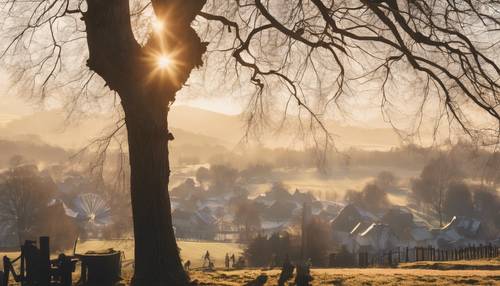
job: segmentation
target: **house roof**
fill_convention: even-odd
[[[361,234],[362,233],[366,231],[372,224],[368,222],[364,222],[362,221],[357,223],[355,227],[351,230],[350,234],[353,235]]]
[[[477,234],[478,231],[481,224],[482,223],[478,220],[473,218],[461,216],[454,216],[450,222],[442,228],[443,231],[454,230],[461,234],[466,235],[473,235]]]
[[[351,232],[356,225],[361,222],[365,222],[369,223],[373,222],[373,217],[366,212],[361,210],[354,205],[350,204],[344,207],[339,213],[331,222],[331,226],[334,231],[340,231]]]
[[[374,249],[385,249],[393,247],[398,245],[399,241],[397,237],[393,232],[388,225],[379,223],[372,223],[365,231],[358,235],[357,239],[358,243],[362,246],[370,246]]]

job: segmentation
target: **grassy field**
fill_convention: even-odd
[[[408,263],[403,263],[399,265],[399,268],[408,269],[423,269],[446,270],[500,270],[500,257],[495,259],[471,260],[467,261],[467,260],[452,261],[440,262],[441,261],[431,262],[427,261]]]
[[[190,260],[192,267],[196,268],[201,266],[203,262],[202,258],[207,250],[210,252],[210,256],[215,262],[216,267],[222,267],[224,264],[225,253],[229,253],[229,255],[234,254],[238,256],[242,254],[243,249],[241,244],[233,243],[211,242],[189,241],[178,241],[178,245],[181,251],[181,256],[184,261]],[[129,239],[122,240],[110,240],[106,241],[96,240],[92,240],[78,243],[76,251],[78,253],[84,253],[90,250],[103,250],[112,248],[123,252],[125,262],[126,261],[131,261],[134,257],[134,250],[133,241]],[[19,256],[19,252],[9,252],[1,253],[0,251],[0,257],[6,255],[11,258],[15,258]],[[0,258],[0,269],[3,269],[2,262]],[[73,250],[69,250],[65,253],[70,254]]]
[[[380,268],[354,269],[313,269],[312,272],[314,279],[311,285],[351,285],[358,286],[378,285],[382,286],[395,285],[500,285],[500,271],[470,270],[451,270],[447,271],[439,270],[409,269],[384,269]],[[250,281],[262,273],[267,274],[269,278],[266,285],[277,285],[277,280],[280,272],[276,270],[239,270],[237,271],[220,271],[207,273],[198,271],[191,273],[191,278],[198,280],[200,285],[229,286],[243,285]]]
[[[361,269],[357,268],[341,269],[313,269],[312,274],[314,278],[312,285],[351,285],[358,286],[378,285],[382,286],[395,285],[500,285],[500,259],[493,259],[489,260],[441,262],[422,262],[401,264],[398,268],[373,268]],[[248,269],[227,271],[223,269],[224,257],[226,253],[241,255],[242,245],[231,243],[203,242],[179,241],[179,246],[181,250],[181,255],[184,260],[191,260],[194,269],[190,274],[191,278],[198,281],[199,285],[223,286],[244,285],[262,273],[270,277],[266,285],[277,285],[279,270]],[[120,285],[127,285],[133,272],[132,262],[133,258],[133,244],[131,240],[115,240],[111,241],[89,241],[78,244],[77,252],[82,253],[87,251],[113,248],[124,252],[125,259],[122,272],[124,280]],[[211,272],[205,272],[199,269],[202,263],[202,257],[208,249],[215,261],[217,271]],[[16,257],[19,253],[11,252],[6,254],[10,257]],[[0,257],[5,254],[0,252]]]

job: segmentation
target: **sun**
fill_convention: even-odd
[[[171,66],[172,62],[171,58],[167,55],[162,55],[158,57],[158,61],[157,63],[160,69],[165,69]]]

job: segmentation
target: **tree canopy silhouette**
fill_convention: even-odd
[[[182,269],[172,227],[169,197],[167,190],[169,178],[168,143],[173,137],[168,128],[167,114],[176,94],[184,85],[194,68],[202,66],[205,53],[211,70],[211,60],[220,63],[226,76],[249,78],[256,88],[249,98],[248,122],[252,122],[266,113],[266,105],[276,97],[284,97],[285,114],[294,101],[298,111],[308,114],[310,120],[303,125],[324,128],[321,118],[330,105],[342,106],[345,95],[354,96],[356,92],[352,87],[367,81],[380,89],[380,104],[384,114],[398,99],[406,109],[408,97],[415,100],[418,127],[427,103],[438,109],[437,124],[444,119],[461,127],[464,132],[486,144],[497,144],[500,124],[498,88],[500,71],[498,59],[500,16],[500,3],[494,0],[460,1],[431,0],[339,1],[324,0],[294,1],[245,0],[241,1],[213,0],[38,0],[30,1],[4,0],[2,4],[3,31],[8,39],[0,56],[16,71],[18,82],[44,98],[61,90],[71,90],[73,105],[83,100],[102,97],[102,82],[119,97],[125,121],[117,126],[126,126],[131,170],[131,189],[135,242],[135,264],[134,285],[186,285],[189,279]],[[332,137],[325,136],[327,144]]]

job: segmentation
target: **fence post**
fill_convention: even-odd
[[[50,282],[50,277],[49,273],[50,267],[50,254],[49,237],[44,236],[39,238],[40,260],[40,286],[49,286]]]

